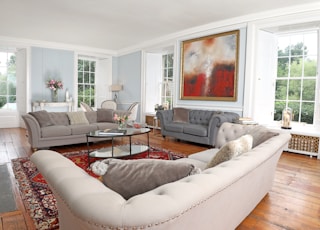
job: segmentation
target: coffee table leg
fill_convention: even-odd
[[[131,147],[132,143],[131,142],[131,136],[129,136],[129,146],[130,156],[132,152],[130,151],[132,151]]]

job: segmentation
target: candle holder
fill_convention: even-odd
[[[286,107],[282,112],[282,124],[281,128],[284,129],[291,129],[291,123],[293,116],[292,118],[293,112],[292,114],[292,109],[288,107]]]

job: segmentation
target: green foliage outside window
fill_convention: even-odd
[[[95,72],[96,62],[94,61],[86,60],[82,59],[78,59],[78,107],[80,107],[80,102],[84,102],[93,107],[95,106]]]
[[[1,68],[0,75],[0,108],[2,108],[8,103],[16,103],[16,56],[12,53],[4,53],[9,56],[9,61],[8,59],[6,63],[0,63]]]
[[[278,64],[275,94],[275,107],[274,120],[282,120],[282,111],[286,106],[291,108],[293,111],[293,120],[299,122],[305,122],[308,124],[313,124],[313,120],[315,105],[316,75],[317,77],[317,57],[316,52],[312,55],[307,55],[310,51],[306,45],[302,42],[298,42],[294,45],[289,45],[282,50],[278,49]],[[317,38],[315,32],[315,44]],[[313,49],[312,52],[315,52]]]

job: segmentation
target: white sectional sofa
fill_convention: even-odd
[[[280,134],[272,137],[249,151],[211,168],[205,169],[207,163],[216,153],[217,149],[211,149],[191,155],[188,159],[181,159],[182,162],[190,162],[203,169],[201,173],[185,177],[177,181],[163,185],[145,193],[134,196],[127,200],[117,193],[107,187],[100,181],[90,176],[69,160],[58,153],[48,150],[41,150],[33,154],[31,158],[51,187],[58,203],[60,229],[163,229],[192,230],[196,229],[207,230],[217,229],[230,230],[235,229],[271,189],[278,160],[290,138],[290,134]],[[251,131],[255,126],[224,123],[219,130],[216,145],[220,146]]]

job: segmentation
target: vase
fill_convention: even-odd
[[[125,129],[126,127],[126,123],[124,122],[120,123],[119,122],[118,129],[122,130],[120,129]]]
[[[52,96],[51,94],[52,98],[52,102],[58,102],[58,91],[56,90],[52,90]]]

